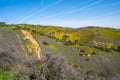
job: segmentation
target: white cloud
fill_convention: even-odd
[[[77,8],[67,13],[68,14],[70,14],[75,13],[84,9],[87,9],[88,8],[101,2],[105,0],[97,0],[99,1],[92,2],[89,4],[82,6],[84,7],[78,8]]]
[[[39,10],[34,11],[27,16],[18,21],[18,23],[21,23],[34,15],[43,11],[44,11],[44,10],[57,5],[59,4],[64,0],[57,0],[59,1],[55,2],[54,3],[47,6],[43,8],[37,9]]]

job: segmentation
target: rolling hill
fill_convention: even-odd
[[[74,80],[119,80],[120,78],[120,29],[109,28],[97,27],[92,26],[80,28],[71,28],[55,26],[30,25],[28,24],[16,24],[16,25],[0,23],[0,80]]]

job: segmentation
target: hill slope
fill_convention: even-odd
[[[12,80],[13,78],[18,80],[26,80],[30,79],[41,80],[90,80],[119,80],[120,78],[120,36],[120,30],[118,29],[107,28],[97,27],[90,27],[74,29],[75,28],[67,28],[48,26],[40,26],[23,24],[15,25],[7,25],[3,24],[5,25],[0,25],[0,80]],[[3,76],[5,77],[9,75],[12,78],[6,79],[1,77],[3,73],[8,73]],[[24,34],[24,32],[30,33],[28,34]]]

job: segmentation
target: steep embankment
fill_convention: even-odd
[[[30,53],[35,53],[37,55],[38,59],[41,59],[42,55],[41,52],[41,48],[40,48],[38,43],[34,38],[31,33],[25,30],[21,30],[21,32],[22,32],[24,36],[23,37],[24,40],[28,40],[29,42],[27,45],[27,47]]]

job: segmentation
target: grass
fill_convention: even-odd
[[[12,72],[4,71],[5,70],[0,70],[0,80],[13,80],[14,76]]]
[[[22,33],[18,30],[14,31],[16,32],[17,35],[18,33],[19,38],[18,38],[20,42],[23,47],[26,54],[30,55],[30,51],[29,53],[28,49],[26,45],[27,45],[27,40],[24,40],[23,37]]]
[[[120,68],[115,69],[118,70],[116,71],[120,73]]]
[[[101,35],[110,39],[116,40],[120,40],[120,30],[118,30],[110,28],[100,28],[99,30]]]
[[[59,50],[55,47],[56,46],[51,45],[49,45],[46,47],[55,51]]]
[[[48,46],[49,46],[49,49],[53,50],[53,53],[57,54],[56,53],[66,57],[65,56],[69,58],[73,61],[74,64],[80,64],[79,61],[77,59],[79,58],[79,54],[76,53],[76,49],[73,46],[66,46],[63,43],[58,41],[57,43],[56,40],[50,38],[46,36],[42,36],[42,38],[44,38],[43,43],[44,41],[48,42],[49,44],[48,46],[45,47],[48,48]],[[50,45],[50,46],[49,46]]]

